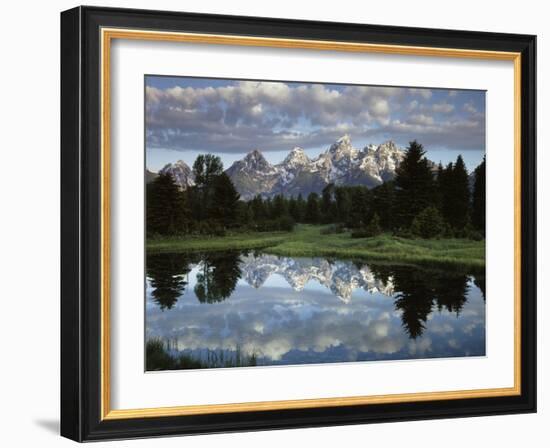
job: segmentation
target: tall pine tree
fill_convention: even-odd
[[[260,195],[256,195],[249,203],[251,209],[254,222],[257,223],[266,219],[267,217],[267,213],[263,199]]]
[[[220,157],[210,154],[205,155],[201,154],[196,159],[193,165],[192,171],[193,171],[195,185],[192,192],[195,200],[193,202],[193,210],[195,218],[200,221],[204,220],[208,218],[208,211],[212,209],[212,201],[213,183],[215,178],[223,173],[223,164]]]
[[[311,193],[308,195],[306,207],[305,220],[307,223],[314,224],[318,223],[320,220],[319,202],[317,193]]]
[[[482,163],[474,170],[474,182],[472,208],[472,223],[475,228],[481,231],[485,232],[486,212],[486,204],[485,200],[486,196],[486,160],[484,156]]]
[[[296,201],[296,210],[297,218],[295,218],[296,223],[297,222],[304,222],[306,213],[306,203],[301,193],[299,193],[297,198]]]
[[[288,215],[288,206],[285,199],[283,195],[279,194],[273,198],[272,206],[273,208],[272,212],[273,214],[273,218],[276,219],[280,218],[283,216]]]
[[[186,228],[189,223],[189,210],[187,206],[185,193],[181,191],[170,174],[159,174],[154,181],[147,185],[146,204],[147,235],[157,234],[168,235],[185,232]]]
[[[463,156],[459,155],[453,167],[450,184],[450,197],[447,198],[449,210],[448,222],[454,229],[463,229],[469,221],[470,201],[470,195],[468,173],[462,157]]]
[[[344,223],[348,221],[352,206],[351,200],[351,196],[348,189],[340,186],[335,188],[335,198],[337,213],[336,212],[338,222]]]
[[[449,163],[445,168],[438,169],[437,184],[439,209],[446,223],[450,224],[454,220],[453,185],[453,164]]]
[[[334,183],[330,183],[324,187],[322,191],[321,204],[320,206],[321,210],[322,220],[324,223],[328,223],[332,222],[335,218],[334,213],[335,215],[336,210],[334,206]]]
[[[373,208],[379,217],[381,226],[385,229],[392,229],[395,225],[394,219],[395,207],[395,192],[394,183],[391,181],[387,181],[372,190],[373,196]]]
[[[208,213],[209,217],[219,223],[225,228],[236,226],[238,215],[238,204],[240,196],[234,186],[227,174],[223,173],[212,179],[212,199]]]
[[[432,171],[425,156],[425,152],[422,145],[416,141],[411,141],[407,150],[405,156],[396,171],[395,183],[396,193],[396,218],[398,227],[409,228],[415,216],[425,209],[435,203],[434,186],[434,180]]]

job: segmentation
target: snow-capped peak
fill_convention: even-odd
[[[186,170],[190,170],[190,167],[182,160],[179,160],[174,163],[174,167],[178,167]]]
[[[350,136],[346,134],[341,137],[334,143],[329,148],[328,152],[336,162],[343,158],[356,158],[359,152],[357,149],[353,148]]]
[[[351,136],[350,138],[349,134],[344,134],[343,136],[338,139],[337,139],[336,143],[339,144],[351,145]]]
[[[243,200],[249,200],[256,196],[271,197],[280,194],[288,196],[307,195],[312,192],[319,194],[328,183],[339,185],[364,185],[371,188],[394,178],[396,169],[403,159],[406,153],[390,140],[378,145],[367,145],[361,150],[354,148],[349,135],[344,135],[335,142],[330,147],[315,158],[310,159],[301,147],[293,147],[282,162],[275,165],[270,164],[259,149],[251,150],[244,158],[234,162],[226,171]],[[159,173],[170,172],[183,190],[194,183],[191,169],[181,160],[164,167]]]
[[[272,167],[270,163],[266,160],[262,153],[258,149],[254,149],[254,150],[248,153],[243,160],[244,164],[246,168],[258,171],[260,170],[265,171],[263,170],[271,171]]]
[[[159,174],[170,174],[180,189],[184,190],[189,187],[194,185],[194,178],[193,173],[190,167],[182,160],[175,161],[177,162],[166,164],[159,172]]]
[[[310,160],[301,147],[294,147],[283,161],[282,165],[286,167],[290,167],[295,168],[293,167],[308,165],[310,162]]]
[[[390,140],[387,141],[378,146],[377,150],[378,152],[387,153],[394,153],[401,150],[397,147],[397,146],[394,141]]]
[[[361,165],[363,169],[373,172],[381,181],[385,181],[390,179],[394,176],[396,168],[401,163],[406,153],[396,145],[391,139],[377,146],[370,144],[363,149],[364,156]]]
[[[249,161],[254,161],[258,160],[260,161],[265,160],[264,156],[263,155],[259,149],[255,149],[251,151],[245,156],[244,160]]]

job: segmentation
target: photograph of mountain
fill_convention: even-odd
[[[485,139],[485,91],[426,88],[146,75],[145,88],[146,290],[145,349],[146,371],[246,367],[485,356]]]
[[[349,135],[344,135],[331,145],[328,150],[311,160],[301,147],[292,148],[282,162],[274,165],[269,163],[260,150],[254,149],[241,159],[233,163],[225,172],[229,177],[243,200],[251,200],[256,196],[273,197],[279,194],[286,196],[306,196],[311,193],[321,194],[324,187],[332,183],[336,185],[364,185],[372,188],[393,179],[397,167],[406,153],[392,141],[385,142],[380,145],[369,145],[362,150],[353,149]],[[170,174],[181,189],[185,189],[194,185],[193,171],[182,159],[163,167],[158,173],[163,174]]]

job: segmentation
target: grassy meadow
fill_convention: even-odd
[[[319,256],[391,262],[397,264],[413,264],[459,266],[478,268],[485,268],[485,241],[453,238],[429,239],[404,238],[385,233],[374,237],[352,238],[349,232],[326,234],[322,231],[328,226],[299,224],[290,232],[237,232],[221,237],[193,236],[148,238],[147,243],[147,251],[151,253],[168,252],[201,252],[227,250],[261,249],[265,253],[283,256],[298,257],[312,257]]]

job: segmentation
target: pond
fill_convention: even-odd
[[[253,251],[246,252],[215,252],[203,254],[149,254],[147,258],[146,309],[146,370],[158,370],[304,364],[450,357],[485,356],[485,273],[471,273],[463,270],[380,264],[338,259],[281,257]]]

